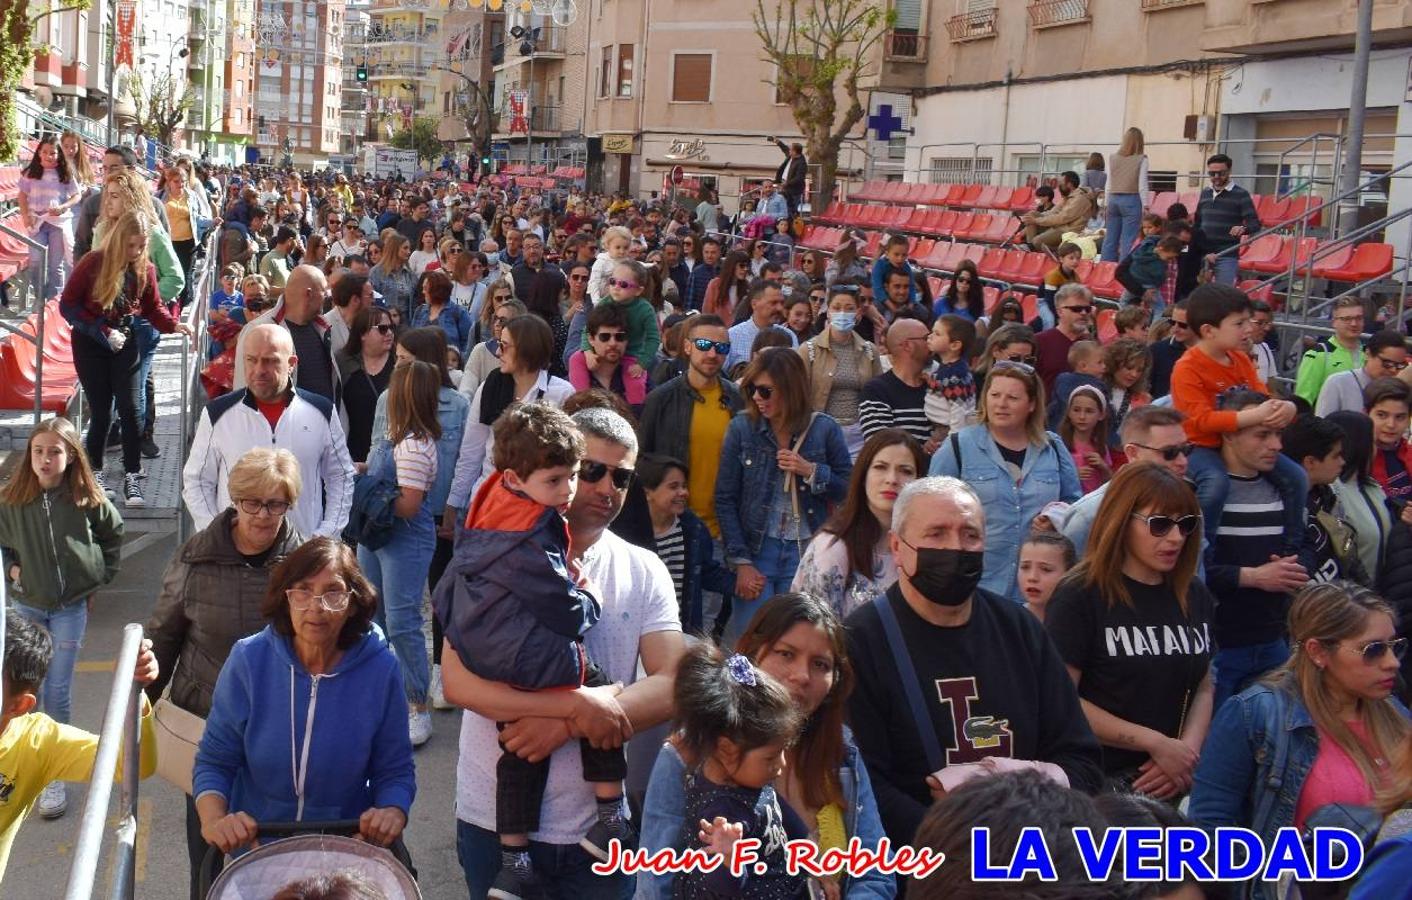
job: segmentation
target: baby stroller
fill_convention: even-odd
[[[288,885],[313,876],[343,874],[359,877],[374,886],[389,900],[420,900],[421,896],[405,845],[400,839],[388,850],[355,838],[360,822],[349,820],[329,822],[260,823],[258,835],[261,845],[234,860],[216,877],[214,873],[221,856],[215,847],[209,848],[200,873],[200,893],[208,900],[267,900]]]

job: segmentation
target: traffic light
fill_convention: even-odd
[[[365,62],[359,64],[356,70],[356,80],[360,83],[367,83],[369,76],[369,70],[367,65]]]

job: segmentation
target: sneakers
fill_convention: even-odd
[[[426,743],[432,735],[432,721],[429,711],[425,708],[418,710],[414,708],[409,713],[409,735],[411,743],[415,748]]]
[[[60,781],[52,781],[44,788],[37,802],[37,812],[43,819],[54,819],[63,816],[67,808],[66,785]]]
[[[637,833],[629,820],[619,817],[610,824],[601,819],[596,820],[579,844],[586,852],[603,862],[609,862],[609,842],[615,838],[625,847],[635,847],[637,839]]]
[[[128,473],[124,475],[123,485],[124,505],[129,508],[146,508],[146,502],[139,483],[140,477],[139,473]]]
[[[486,895],[489,900],[534,900],[543,896],[537,880],[532,874],[527,876],[510,867],[502,867],[498,873]]]
[[[456,708],[454,704],[450,703],[445,699],[442,680],[441,669],[440,665],[433,665],[430,684],[428,692],[431,707],[437,710],[451,710]]]
[[[93,473],[96,482],[98,486],[109,500],[116,499],[116,491],[107,485],[105,473],[100,469],[95,469]]]
[[[151,459],[160,457],[161,451],[151,434],[144,434],[140,440],[140,453],[145,458]]]

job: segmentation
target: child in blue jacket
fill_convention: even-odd
[[[599,600],[579,585],[563,512],[572,500],[586,444],[568,415],[548,403],[522,403],[507,410],[493,425],[495,474],[485,480],[473,499],[451,569],[437,586],[433,602],[446,638],[467,668],[482,678],[529,690],[606,686],[611,682],[587,657],[582,637],[601,615]],[[528,835],[540,828],[540,806],[549,772],[549,759],[531,764],[503,747],[497,766],[496,827],[502,847],[502,866],[491,889],[498,896],[523,896],[537,885],[530,858]],[[579,845],[602,861],[608,861],[610,840],[631,844],[632,830],[623,813],[622,784],[627,768],[623,749],[599,750],[581,739],[584,780],[593,783],[599,817]],[[608,475],[605,467],[591,462],[583,464],[583,476],[592,482]]]

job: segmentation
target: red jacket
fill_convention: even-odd
[[[139,286],[136,298],[121,298],[105,311],[94,293],[96,280],[102,265],[104,250],[94,250],[85,255],[79,262],[65,284],[61,297],[60,312],[72,327],[101,344],[106,344],[109,331],[122,325],[125,316],[140,315],[146,318],[159,333],[171,333],[176,329],[177,323],[159,297],[156,267],[149,261],[144,278],[139,274]]]

